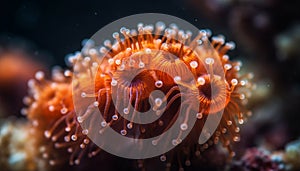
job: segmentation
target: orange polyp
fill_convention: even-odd
[[[46,78],[33,80],[29,81],[29,95],[27,98],[32,99],[26,101],[30,102],[27,111],[27,118],[33,122],[33,130],[37,139],[37,145],[40,145],[45,150],[41,151],[41,156],[45,158],[49,161],[49,165],[57,165],[62,163],[66,160],[63,156],[71,153],[70,163],[76,163],[75,160],[80,160],[80,159],[84,153],[81,151],[77,155],[77,151],[71,152],[70,149],[77,148],[84,140],[86,136],[77,121],[74,109],[72,95],[72,86],[70,78],[66,77],[57,72],[53,75],[52,80],[47,80]],[[57,154],[56,151],[58,151],[63,154]],[[90,144],[87,143],[86,146]],[[63,149],[63,152],[60,150]],[[59,80],[55,79],[59,78]]]
[[[200,107],[205,114],[214,113],[215,113],[224,109],[224,108],[228,103],[230,99],[230,93],[228,92],[228,88],[226,84],[225,86],[223,81],[216,78],[212,78],[208,75],[205,75],[201,77],[203,77],[205,81],[205,84],[198,87],[199,91],[199,95]],[[212,98],[211,92],[212,94],[211,89],[213,89],[216,91],[213,97]],[[213,86],[215,87],[210,87]]]

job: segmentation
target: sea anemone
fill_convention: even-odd
[[[71,153],[70,164],[79,164],[83,154],[87,153],[90,157],[95,155],[101,150],[91,141],[90,136],[95,128],[101,135],[109,126],[121,135],[137,140],[155,137],[167,131],[179,120],[178,136],[161,141],[158,139],[152,142],[154,146],[159,143],[166,144],[171,143],[175,148],[160,156],[160,160],[167,163],[166,167],[171,167],[171,162],[177,158],[179,168],[183,168],[182,161],[188,166],[191,156],[197,156],[211,145],[220,143],[228,150],[230,158],[234,156],[231,144],[240,140],[240,129],[239,124],[243,124],[252,113],[245,108],[253,88],[251,81],[253,74],[240,74],[241,62],[231,62],[226,52],[234,48],[235,44],[231,42],[226,43],[223,35],[211,37],[210,30],[200,30],[198,35],[194,37],[190,31],[181,31],[175,24],[171,24],[169,28],[165,28],[165,23],[159,22],[155,26],[139,24],[137,30],[130,30],[124,27],[120,28],[120,33],[113,33],[114,42],[107,40],[103,41],[105,46],[96,47],[92,40],[88,40],[81,52],[76,53],[68,58],[68,62],[73,65],[73,72],[68,70],[63,73],[56,71],[52,80],[45,80],[43,72],[37,72],[35,80],[29,81],[30,93],[24,100],[29,106],[25,111],[37,130],[43,131],[45,138],[41,144],[48,144],[43,153],[44,158],[50,158],[50,164],[56,164],[55,156],[48,150],[59,149],[66,149],[65,151]],[[138,112],[150,111],[158,115],[159,119],[146,123],[135,123],[142,119]],[[208,132],[203,128],[210,115],[220,119],[220,123],[215,119],[217,126],[215,132]],[[199,136],[206,131],[205,136],[208,140],[203,144],[199,144]],[[104,120],[98,120],[93,111],[100,111]],[[186,138],[182,135],[186,130],[190,131]],[[160,91],[162,96],[156,97],[155,91]],[[179,110],[183,110],[183,118],[179,116]],[[189,124],[190,120],[195,120],[194,126]],[[91,126],[91,121],[99,124]],[[143,167],[143,162],[139,162],[139,166]],[[90,99],[88,104],[85,99]]]

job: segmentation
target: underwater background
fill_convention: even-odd
[[[141,13],[161,13],[176,16],[189,22],[200,29],[209,28],[214,35],[223,34],[227,40],[236,42],[236,49],[228,53],[233,60],[241,60],[246,71],[253,71],[256,89],[253,93],[250,104],[253,115],[242,128],[241,133],[241,141],[233,146],[237,154],[233,161],[228,162],[222,150],[212,148],[205,151],[203,158],[198,163],[193,162],[191,166],[185,168],[185,170],[257,170],[261,171],[278,170],[300,170],[300,28],[300,3],[296,1],[272,0],[177,0],[165,1],[161,0],[147,1],[89,1],[39,1],[5,0],[0,2],[0,150],[0,170],[53,170],[26,145],[30,139],[35,138],[25,134],[22,130],[28,128],[21,125],[27,122],[26,116],[22,115],[22,110],[25,106],[23,98],[27,93],[28,89],[27,83],[29,79],[33,78],[36,72],[42,70],[50,77],[52,67],[67,68],[65,56],[81,49],[83,40],[92,36],[97,30],[118,19],[131,15]],[[80,166],[71,166],[62,163],[61,170],[140,170],[136,165],[134,160],[123,159],[104,152],[92,158],[84,158]],[[155,159],[151,165],[157,164]]]

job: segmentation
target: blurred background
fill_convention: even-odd
[[[20,111],[24,106],[22,100],[27,93],[27,81],[34,76],[35,72],[41,70],[50,75],[51,68],[57,65],[65,67],[65,56],[81,49],[81,41],[90,37],[103,26],[123,17],[139,13],[162,13],[172,15],[184,19],[199,28],[210,28],[214,35],[223,34],[227,41],[236,41],[236,49],[229,53],[231,59],[243,61],[243,71],[254,73],[257,88],[250,103],[253,110],[253,116],[243,128],[241,142],[235,147],[241,158],[238,162],[242,161],[261,154],[255,150],[262,148],[271,154],[278,153],[282,154],[287,153],[288,147],[293,146],[293,156],[300,157],[300,130],[300,15],[299,11],[300,6],[298,1],[275,0],[177,0],[165,1],[161,0],[147,1],[117,1],[113,0],[103,1],[61,1],[55,0],[44,2],[40,1],[2,0],[0,4],[0,119],[2,125],[11,120],[24,118]],[[297,170],[297,159],[293,165],[288,167],[286,162],[284,167],[278,164],[278,169],[292,169]],[[233,170],[242,169],[240,165],[234,165],[229,168]],[[253,163],[245,163],[251,165],[257,162],[253,159]],[[216,169],[213,162],[211,169]],[[123,169],[132,168],[125,165]],[[270,162],[274,162],[273,157]]]

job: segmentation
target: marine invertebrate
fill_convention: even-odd
[[[230,169],[235,170],[240,170],[244,171],[253,170],[269,170],[280,171],[285,170],[285,166],[280,159],[277,162],[276,155],[272,156],[272,154],[268,151],[264,149],[251,148],[246,151],[240,162],[241,163],[238,163],[236,167]]]
[[[69,162],[71,165],[75,163],[80,164],[76,157],[83,155],[85,151],[79,149],[84,149],[90,142],[86,135],[85,131],[82,130],[76,118],[74,111],[72,96],[71,71],[67,70],[63,72],[58,68],[54,68],[53,71],[51,80],[46,79],[44,73],[40,71],[36,73],[35,78],[28,81],[29,91],[29,95],[24,98],[23,102],[30,107],[22,109],[22,113],[26,115],[33,125],[33,130],[38,140],[37,144],[41,147],[41,156],[49,161],[49,165],[56,165],[65,161],[65,158],[60,157],[65,155],[70,154]],[[90,151],[90,155],[95,155],[99,149],[94,150],[96,151]]]
[[[200,155],[201,151],[206,149],[211,145],[221,142],[228,150],[231,157],[235,155],[231,148],[231,142],[239,141],[239,134],[240,128],[237,124],[243,124],[250,113],[244,106],[251,95],[252,84],[249,80],[253,76],[249,74],[239,75],[241,62],[231,62],[226,52],[235,47],[233,42],[226,43],[223,36],[210,37],[211,33],[207,30],[202,30],[194,37],[191,32],[180,30],[175,24],[171,24],[169,28],[165,28],[165,23],[159,22],[155,26],[139,24],[137,30],[130,30],[124,27],[120,29],[121,36],[118,32],[113,33],[114,43],[109,40],[104,41],[105,46],[97,47],[91,39],[87,41],[82,51],[69,57],[68,61],[73,65],[73,94],[76,106],[72,106],[72,100],[70,79],[65,79],[64,75],[56,78],[64,78],[57,82],[45,81],[42,73],[37,73],[36,77],[38,81],[34,83],[30,81],[30,86],[33,91],[28,112],[30,118],[36,123],[45,122],[42,126],[46,138],[51,138],[54,143],[54,147],[69,146],[68,151],[72,153],[70,163],[79,164],[80,159],[89,146],[93,146],[87,135],[95,134],[90,130],[97,129],[96,134],[104,134],[109,127],[125,137],[129,137],[137,140],[155,137],[169,130],[179,120],[177,136],[162,140],[158,138],[152,141],[152,145],[172,143],[175,148],[169,152],[160,156],[160,160],[167,163],[167,167],[171,167],[171,162],[174,155],[179,159],[178,167],[182,168],[181,160],[185,160],[185,165],[190,165],[190,155]],[[203,128],[209,116],[221,117],[215,132],[209,132]],[[151,111],[160,118],[145,122],[140,121],[144,119],[139,112]],[[205,143],[200,145],[198,139],[203,131],[209,140]],[[103,120],[98,120],[98,115],[93,115],[95,111],[100,111]],[[94,155],[100,150],[96,149],[89,152],[90,156]],[[191,131],[185,139],[183,135],[188,130]],[[190,121],[194,119],[196,124],[191,125]],[[183,118],[178,114],[183,110]],[[71,75],[71,71],[67,71],[66,75]],[[78,107],[75,115],[74,107]],[[220,111],[224,115],[217,115]],[[143,167],[142,161],[138,165]],[[152,93],[157,91],[163,94]],[[60,144],[56,141],[65,141]],[[45,153],[46,158],[50,153]]]
[[[45,166],[45,162],[38,157],[39,148],[35,148],[35,139],[32,138],[33,135],[31,131],[31,125],[24,120],[19,121],[13,120],[1,120],[0,133],[0,149],[1,147],[0,156],[0,160],[1,170],[10,171],[17,171],[26,170],[30,171],[47,170]]]
[[[300,167],[299,159],[300,155],[300,142],[299,140],[295,140],[286,145],[283,157],[285,162],[286,162],[288,170],[298,170]]]

